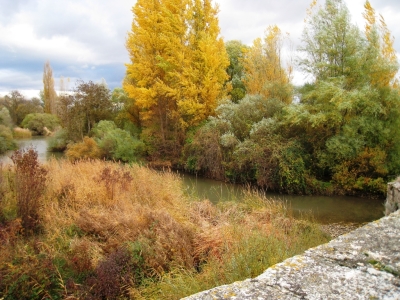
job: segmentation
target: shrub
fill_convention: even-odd
[[[13,140],[12,132],[11,132],[10,128],[4,125],[0,125],[0,154],[1,154],[9,150],[12,150],[17,148],[16,144]]]
[[[30,148],[25,150],[17,150],[11,157],[12,160],[15,166],[16,173],[15,182],[15,188],[17,200],[17,213],[22,221],[22,226],[26,235],[29,235],[38,231],[40,219],[40,198],[44,190],[45,186],[47,171],[39,165],[38,158],[38,154],[34,149]]]
[[[8,109],[4,107],[0,110],[0,125],[3,125],[10,128],[13,126],[12,120]]]
[[[75,161],[81,159],[97,159],[101,158],[101,150],[94,139],[88,137],[84,137],[83,141],[79,143],[71,144],[73,145],[68,145],[66,153],[66,155],[71,161]]]
[[[33,132],[33,134],[38,135],[47,135],[49,130],[50,131],[54,131],[59,124],[59,120],[58,119],[55,115],[43,113],[35,113],[31,114],[28,114],[24,119],[21,124],[22,127],[27,128]]]
[[[32,137],[32,133],[29,129],[25,129],[18,127],[17,127],[13,129],[13,134],[14,138],[21,139],[27,138],[31,138]]]
[[[93,130],[94,137],[102,151],[105,158],[110,159],[119,160],[125,162],[131,162],[136,161],[142,157],[144,153],[145,149],[144,143],[131,136],[127,131],[121,129],[116,127],[115,123],[111,121],[100,121]]]
[[[16,253],[11,263],[0,265],[0,295],[5,299],[64,299],[63,294],[63,282],[59,275],[57,268],[53,264],[50,256],[44,253],[38,253],[38,243],[34,242],[26,245]]]
[[[62,152],[66,150],[67,148],[68,143],[67,140],[68,137],[67,132],[65,129],[61,129],[57,131],[56,131],[52,137],[48,140],[48,150],[54,152]]]
[[[134,277],[135,271],[140,272],[142,265],[136,265],[131,257],[131,254],[126,247],[121,247],[111,254],[99,264],[95,271],[95,277],[90,278],[88,281],[89,285],[94,287],[92,288],[94,299],[117,299],[123,296],[128,297],[128,287],[134,283]]]

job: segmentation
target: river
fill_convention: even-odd
[[[374,221],[382,217],[384,209],[383,204],[383,200],[369,199],[356,197],[334,196],[311,196],[283,195],[267,192],[268,197],[279,201],[283,201],[294,210],[295,215],[306,214],[312,214],[318,222],[327,224],[329,223],[346,222],[361,223]],[[209,179],[199,178],[191,175],[181,174],[184,186],[189,194],[194,195],[200,198],[207,198],[213,203],[230,200],[240,201],[245,188],[241,185],[229,184]],[[20,148],[33,147],[37,150],[40,162],[45,162],[51,157],[61,158],[63,154],[47,152],[47,145],[48,139],[43,137],[34,137],[31,139],[19,140],[18,145]],[[0,162],[10,163],[11,161],[9,157],[12,153],[10,152],[0,158]]]

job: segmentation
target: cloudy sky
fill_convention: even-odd
[[[44,63],[49,60],[53,70],[57,90],[60,77],[70,78],[69,88],[74,88],[76,79],[99,82],[104,78],[111,89],[121,85],[125,70],[124,63],[130,62],[124,45],[127,33],[130,29],[133,16],[131,10],[136,0],[119,0],[113,1],[97,0],[0,0],[0,95],[6,94],[13,90],[19,90],[28,97],[38,96],[39,90],[43,88],[42,80]],[[264,32],[268,25],[276,24],[285,32],[289,32],[294,48],[299,44],[306,10],[312,0],[216,0],[220,8],[219,21],[220,19],[221,34],[225,41],[236,39],[250,45],[255,38],[264,36]],[[377,12],[383,15],[392,34],[400,40],[400,28],[398,21],[400,17],[400,0],[369,0]],[[345,0],[353,18],[353,22],[363,27],[364,23],[361,16],[365,0]],[[301,83],[305,80],[302,74],[296,72],[295,83]],[[396,40],[396,50],[400,54],[400,42]]]

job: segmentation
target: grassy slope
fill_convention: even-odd
[[[46,187],[40,200],[40,233],[27,235],[18,218],[15,185],[15,170],[3,167],[0,171],[0,253],[0,298],[8,299],[19,298],[40,299],[44,297],[56,299],[71,297],[94,299],[102,298],[175,299],[215,286],[258,275],[268,267],[313,246],[326,242],[328,238],[312,222],[295,220],[284,206],[250,192],[242,203],[227,202],[216,206],[205,200],[192,199],[183,191],[180,179],[171,172],[159,173],[143,167],[122,165],[103,161],[85,161],[74,163],[63,161],[50,161],[45,167],[47,171]]]

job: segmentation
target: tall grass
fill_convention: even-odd
[[[13,129],[13,134],[14,138],[19,139],[31,138],[32,137],[32,133],[29,129],[19,128],[21,127],[17,127]]]
[[[268,267],[308,248],[328,240],[312,222],[295,220],[288,209],[282,204],[266,199],[263,195],[249,192],[243,202],[225,202],[215,206],[207,200],[191,199],[184,191],[182,182],[178,176],[169,172],[160,173],[135,165],[130,166],[101,161],[82,161],[74,162],[53,160],[44,166],[47,173],[44,190],[39,199],[40,207],[38,214],[42,231],[32,236],[19,236],[18,217],[3,225],[8,233],[8,241],[0,232],[0,298],[10,299],[21,295],[26,298],[60,298],[111,299],[122,298],[145,299],[176,299],[215,286],[258,275]],[[17,198],[12,196],[16,208],[20,206]]]

